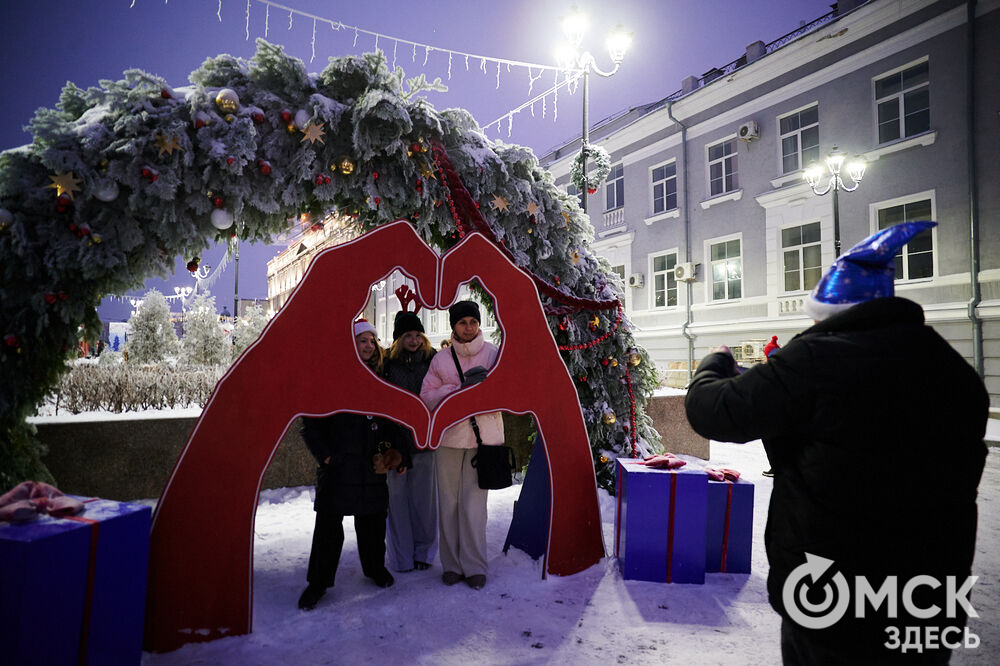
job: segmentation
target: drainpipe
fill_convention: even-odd
[[[974,68],[975,62],[974,49],[976,0],[968,0],[967,5],[967,134],[969,204],[970,216],[969,222],[970,246],[970,277],[972,297],[968,303],[968,317],[972,325],[973,366],[981,378],[984,378],[983,341],[982,321],[977,312],[977,307],[981,301],[981,286],[979,280],[980,262],[979,253],[980,247],[978,209],[978,196],[975,145],[975,121]]]
[[[683,166],[682,174],[683,184],[683,206],[682,210],[685,248],[685,260],[691,263],[691,250],[689,204],[689,180],[687,172],[687,143],[686,136],[687,126],[674,117],[672,111],[673,101],[668,99],[666,109],[668,118],[681,129],[682,158]],[[694,354],[694,341],[696,336],[689,332],[692,321],[693,282],[686,282],[686,320],[682,326],[681,332],[688,342],[688,384],[693,379]]]

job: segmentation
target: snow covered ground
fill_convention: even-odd
[[[347,539],[336,583],[313,612],[302,612],[295,605],[303,588],[313,523],[310,486],[264,491],[257,513],[255,533],[254,630],[249,635],[187,646],[167,654],[144,653],[143,664],[397,664],[780,664],[779,619],[768,604],[765,587],[767,564],[762,541],[772,480],[760,475],[767,463],[760,442],[738,445],[713,442],[711,465],[735,468],[756,484],[753,571],[750,575],[710,574],[702,586],[624,581],[610,557],[576,576],[541,578],[541,564],[514,548],[506,556],[501,552],[519,486],[490,493],[488,533],[490,564],[488,586],[477,592],[464,585],[444,587],[438,562],[428,571],[397,574],[395,586],[381,590],[362,576],[350,517],[345,520]],[[993,447],[980,486],[980,524],[974,573],[980,577],[971,599],[980,617],[969,624],[982,641],[977,650],[956,650],[952,664],[1000,663],[1000,449]],[[601,491],[605,550],[613,548],[614,498]],[[990,420],[989,439],[1000,440],[1000,421]]]

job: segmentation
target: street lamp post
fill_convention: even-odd
[[[586,16],[574,6],[570,14],[564,18],[562,26],[567,42],[557,50],[557,62],[566,69],[575,69],[582,70],[583,88],[582,93],[583,103],[581,148],[585,149],[589,144],[589,79],[591,71],[605,78],[610,77],[617,73],[626,52],[631,44],[631,33],[626,33],[620,24],[606,40],[606,46],[614,66],[611,71],[604,71],[599,68],[594,57],[587,51],[579,51],[588,23]],[[583,211],[587,212],[587,190],[583,188],[581,199]],[[583,173],[586,173],[586,162],[583,163]]]
[[[861,157],[857,156],[846,165],[847,173],[852,182],[851,186],[847,185],[841,177],[846,155],[835,146],[825,160],[829,178],[824,188],[819,185],[825,174],[823,168],[815,162],[803,171],[803,177],[808,183],[814,193],[821,196],[832,192],[832,200],[833,208],[835,257],[839,257],[841,253],[841,245],[839,215],[839,191],[852,192],[859,187],[866,170],[866,163]]]

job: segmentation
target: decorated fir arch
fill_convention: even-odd
[[[77,342],[80,325],[93,337],[101,327],[95,310],[103,296],[139,287],[148,276],[169,274],[178,255],[196,256],[213,240],[224,240],[235,234],[247,241],[265,241],[288,227],[288,219],[304,211],[320,213],[336,207],[362,232],[405,218],[424,241],[445,252],[470,232],[478,231],[532,277],[583,409],[599,484],[611,488],[614,457],[634,455],[645,442],[657,441],[643,408],[656,379],[654,367],[632,338],[630,322],[621,314],[622,282],[589,249],[593,231],[574,199],[559,190],[528,148],[488,141],[469,114],[461,109],[436,110],[417,93],[435,88],[421,77],[404,82],[401,68],[390,72],[381,54],[333,59],[320,74],[308,74],[301,60],[287,56],[280,47],[258,39],[256,55],[249,61],[225,55],[210,59],[191,75],[191,86],[173,91],[163,79],[137,70],[126,71],[123,79],[85,90],[68,83],[55,109],[40,109],[30,123],[33,144],[0,154],[0,487],[43,473],[26,421],[63,372]],[[448,192],[462,186],[481,216],[479,223],[453,211]]]

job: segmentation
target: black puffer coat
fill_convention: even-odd
[[[380,441],[391,441],[395,437],[393,425],[382,418],[350,413],[339,413],[330,416],[318,418],[303,417],[302,435],[308,448],[318,463],[315,508],[345,515],[359,515],[386,512],[388,507],[388,494],[386,474],[375,474],[372,462]],[[331,458],[327,465],[323,462],[327,457]]]
[[[901,298],[884,298],[863,303],[810,327],[770,357],[769,362],[736,376],[732,357],[718,352],[705,357],[693,379],[686,400],[687,416],[697,433],[720,441],[747,442],[761,437],[775,473],[765,537],[770,569],[767,585],[772,606],[785,617],[782,589],[791,571],[806,561],[805,552],[833,560],[853,586],[856,575],[864,575],[877,591],[884,576],[896,574],[900,590],[913,575],[931,575],[943,583],[936,593],[926,586],[917,589],[926,595],[917,605],[943,604],[944,576],[955,575],[964,583],[973,559],[977,522],[976,495],[987,452],[983,440],[990,401],[983,384],[971,366],[927,324],[919,305]],[[850,613],[818,639],[859,641],[858,631],[880,644],[887,641],[886,627],[926,624],[906,615],[900,604],[900,617],[891,621],[869,615],[864,622],[853,621],[853,599]],[[929,623],[942,626],[942,614]]]
[[[412,353],[403,350],[399,357],[392,359],[387,358],[385,362],[385,378],[389,383],[406,390],[419,397],[423,380],[428,371],[431,361],[436,353],[433,349],[426,357],[422,349]],[[425,452],[429,449],[417,449],[412,434],[406,427],[397,427],[400,449],[410,454]]]

